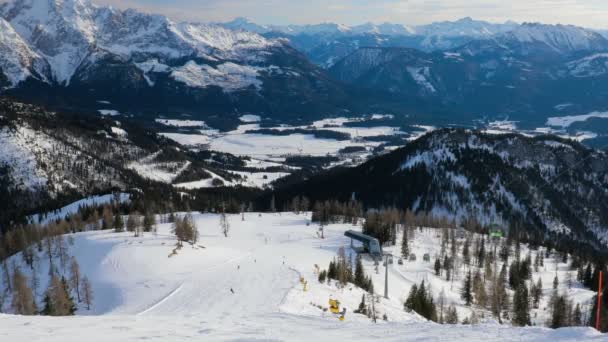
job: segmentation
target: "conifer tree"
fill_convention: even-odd
[[[403,258],[408,258],[408,257],[410,253],[409,247],[409,243],[406,229],[404,227],[403,231],[403,235],[401,249],[401,253]]]
[[[356,264],[354,276],[354,284],[364,289],[367,287],[367,280],[365,276],[361,258],[360,254],[356,260]]]
[[[555,329],[567,326],[567,309],[566,300],[564,296],[557,296],[552,304],[552,313],[550,322],[549,326],[554,329]]]
[[[462,252],[462,256],[465,264],[468,265],[470,265],[470,253],[469,248],[470,250],[470,240],[467,238],[464,243]]]
[[[437,314],[435,304],[430,291],[427,291],[424,280],[419,286],[413,285],[406,301],[404,304],[404,309],[409,312],[414,311],[429,320],[437,321]]]
[[[441,262],[439,257],[437,258],[436,258],[434,266],[436,276],[440,276],[441,274]]]
[[[472,287],[471,271],[469,270],[466,277],[465,277],[461,291],[461,297],[465,302],[466,305],[469,306],[471,305],[473,300]]]
[[[517,326],[523,326],[530,325],[529,303],[528,290],[525,283],[520,283],[515,292],[513,299],[513,324]]]
[[[114,217],[113,223],[112,227],[114,228],[115,232],[124,232],[124,222],[121,214],[119,213],[117,213]]]

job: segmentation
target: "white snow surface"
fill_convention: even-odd
[[[595,77],[603,75],[608,73],[608,53],[596,53],[578,60],[570,62],[567,65],[570,74],[576,77]]]
[[[261,121],[261,117],[258,115],[246,114],[248,115],[244,115],[239,118],[240,121],[246,123],[256,123]]]
[[[258,79],[259,74],[258,72],[261,68],[245,65],[241,65],[230,62],[224,63],[219,65],[215,68],[209,65],[200,65],[193,61],[189,61],[183,66],[178,68],[174,68],[170,77],[191,87],[204,88],[210,86],[217,86],[221,88],[225,91],[230,92],[253,86],[259,89],[262,85],[262,81]]]
[[[163,125],[173,127],[185,127],[190,128],[195,127],[206,128],[207,126],[205,122],[206,121],[192,120],[170,119],[159,119],[161,118],[154,120],[157,122]]]
[[[526,23],[505,34],[507,38],[515,40],[522,43],[541,43],[545,44],[557,52],[568,52],[580,50],[592,50],[596,49],[603,39],[598,33],[580,27],[569,25],[549,25],[533,23]]]
[[[2,53],[2,58],[0,58],[0,67],[13,87],[33,75],[30,70],[41,69],[43,65],[41,58],[36,52],[32,51],[26,43],[6,20],[0,18],[0,50]]]
[[[588,114],[582,115],[567,116],[559,117],[551,117],[547,119],[546,125],[555,127],[559,127],[566,128],[576,122],[582,122],[586,121],[590,118],[608,118],[608,112],[593,112]]]
[[[429,80],[430,76],[430,67],[407,67],[408,72],[414,80],[422,87],[431,93],[435,93],[436,89]]]
[[[57,210],[42,214],[36,214],[27,218],[32,224],[47,224],[51,222],[63,219],[78,212],[81,207],[96,207],[111,203],[116,200],[120,203],[127,203],[130,199],[130,194],[124,193],[119,193],[115,194],[110,194],[93,196],[74,202]]]
[[[191,165],[191,161],[179,162],[159,162],[153,161],[160,152],[160,151],[139,160],[129,163],[126,167],[133,170],[143,177],[152,180],[165,183],[171,183],[183,172]]]
[[[310,214],[277,213],[273,214],[244,213],[244,222],[239,215],[228,215],[231,231],[228,238],[221,234],[218,215],[193,213],[201,239],[195,246],[187,245],[171,257],[175,243],[170,224],[158,224],[158,233],[148,233],[136,238],[130,233],[115,233],[110,230],[73,234],[74,245],[68,245],[69,253],[78,260],[82,274],[91,280],[95,297],[90,311],[79,305],[76,317],[52,318],[48,317],[0,315],[0,330],[3,338],[22,341],[78,341],[84,336],[91,342],[148,340],[156,341],[227,340],[335,341],[339,340],[440,341],[601,341],[605,337],[590,328],[567,328],[556,330],[536,327],[514,328],[488,320],[476,325],[440,325],[426,321],[414,313],[403,311],[403,303],[412,285],[424,279],[434,295],[444,289],[447,303],[456,305],[460,317],[471,310],[463,304],[459,294],[464,271],[455,273],[457,279],[452,288],[449,282],[434,275],[432,264],[422,261],[422,253],[430,253],[434,259],[440,248],[439,230],[417,230],[411,241],[412,252],[418,255],[418,261],[389,265],[389,299],[380,298],[376,306],[377,313],[388,315],[388,322],[371,323],[368,317],[352,313],[361,300],[362,290],[350,285],[340,289],[334,283],[322,284],[317,281],[315,264],[325,270],[340,248],[344,248],[347,256],[352,253],[349,239],[343,236],[345,229],[361,229],[348,224],[327,225],[324,240],[317,237],[317,225],[306,225]],[[559,263],[556,268],[552,258],[545,258],[545,268],[540,270],[545,292],[537,320],[545,319],[547,312],[543,313],[556,269],[560,280],[567,275],[567,265]],[[347,312],[344,322],[312,305],[327,307],[328,298],[338,299]],[[575,286],[569,291],[564,281],[560,281],[560,291],[568,291],[572,300],[586,304],[594,293]],[[363,262],[366,274],[370,275],[378,292],[383,289],[384,273],[376,274],[372,260],[365,256]],[[39,269],[41,289],[48,283],[48,266],[44,253],[40,253]],[[10,262],[15,262],[28,277],[31,271],[23,263],[21,256],[14,256]],[[396,256],[401,256],[397,248],[386,248]],[[300,277],[307,281],[306,293],[299,281]],[[59,273],[67,272],[57,263]],[[522,246],[522,255],[527,254],[527,247]]]
[[[111,129],[112,133],[118,136],[125,138],[129,135],[128,134],[124,129],[117,127],[111,127]]]
[[[97,111],[103,116],[116,116],[120,115],[120,112],[116,110],[108,109],[101,109]]]
[[[0,165],[9,167],[9,175],[12,179],[12,182],[18,189],[35,191],[47,186],[48,176],[45,171],[38,167],[38,163],[35,153],[39,151],[48,149],[51,144],[50,140],[46,136],[26,127],[19,127],[15,132],[7,128],[0,129]]]

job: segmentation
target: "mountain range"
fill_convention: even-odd
[[[464,115],[471,113],[470,120],[485,115],[500,114],[521,122],[523,126],[529,124],[539,126],[544,124],[548,114],[565,115],[558,110],[560,104],[567,103],[574,105],[568,109],[574,113],[583,113],[606,108],[606,90],[608,86],[607,61],[608,41],[600,34],[577,27],[557,25],[525,24],[512,31],[497,35],[489,39],[474,40],[454,49],[428,53],[408,48],[390,48],[374,47],[360,48],[335,64],[328,70],[332,76],[348,84],[370,90],[392,94],[393,98],[414,94],[419,98],[425,98],[434,103],[441,103]]]
[[[239,112],[266,113],[270,116],[279,112],[286,117],[303,112],[332,111],[331,101],[341,102],[343,98],[343,89],[284,41],[277,39],[266,39],[254,33],[229,30],[215,25],[175,23],[163,16],[145,14],[132,10],[123,11],[107,7],[99,7],[86,0],[17,0],[3,5],[0,9],[0,24],[3,28],[0,39],[2,78],[0,84],[9,94],[25,99],[67,107],[97,109],[99,101],[111,102],[116,109],[138,112],[154,111],[190,113],[194,115],[222,114],[228,117]],[[296,100],[297,106],[291,105]]]

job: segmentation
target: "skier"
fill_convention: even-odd
[[[232,294],[235,294],[234,290],[232,289],[234,288],[230,288],[230,292],[231,290]]]

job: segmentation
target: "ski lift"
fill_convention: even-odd
[[[413,253],[412,252],[409,256],[409,261],[416,261],[417,259],[415,254]]]
[[[404,259],[400,258],[398,260],[398,265],[403,265],[403,260]]]
[[[430,262],[431,258],[429,253],[425,253],[423,256],[423,261],[426,262]]]

